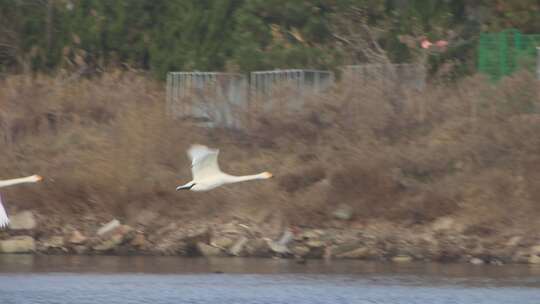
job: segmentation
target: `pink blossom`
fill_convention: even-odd
[[[425,49],[431,48],[430,47],[434,44],[432,43],[428,40],[427,39],[423,39],[421,42],[421,47]]]
[[[444,40],[440,40],[436,42],[435,45],[440,48],[446,48],[444,47],[448,46],[448,41]]]

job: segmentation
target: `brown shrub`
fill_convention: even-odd
[[[138,74],[110,72],[100,78],[68,80],[64,77],[30,76],[9,76],[0,85],[0,129],[4,150],[0,157],[4,178],[36,173],[45,175],[48,181],[41,185],[16,187],[7,191],[7,209],[35,208],[50,217],[77,224],[80,218],[90,215],[97,220],[106,220],[113,216],[127,219],[142,209],[153,209],[161,215],[162,221],[237,216],[252,216],[264,210],[281,213],[291,222],[306,225],[322,225],[338,204],[347,204],[354,208],[356,220],[372,218],[419,224],[427,223],[441,216],[451,215],[471,224],[470,233],[487,233],[483,227],[499,222],[509,225],[534,225],[539,212],[540,188],[539,180],[540,124],[538,82],[529,74],[519,74],[493,86],[477,76],[449,86],[428,87],[424,92],[390,92],[379,85],[338,86],[325,95],[310,98],[301,112],[252,112],[252,125],[240,131],[202,128],[188,122],[173,120],[165,114],[164,86]],[[236,174],[248,174],[268,170],[275,174],[276,180],[233,185],[205,193],[174,192],[174,186],[191,178],[189,163],[184,151],[194,142],[221,148],[220,161],[223,170]]]

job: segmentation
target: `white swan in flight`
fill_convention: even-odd
[[[240,176],[235,176],[227,174],[221,171],[218,164],[218,158],[219,150],[215,149],[211,149],[205,146],[196,144],[191,146],[187,153],[192,163],[192,170],[193,180],[183,185],[177,186],[175,190],[207,191],[225,184],[261,179],[267,179],[272,177],[272,173],[266,172],[252,175]]]
[[[14,185],[24,183],[35,183],[40,181],[44,179],[41,176],[37,175],[34,175],[25,177],[6,180],[0,180],[0,188]],[[0,195],[0,228],[2,228],[6,227],[9,223],[9,219],[5,210],[2,204],[2,200]]]

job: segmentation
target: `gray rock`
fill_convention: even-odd
[[[304,244],[311,248],[319,248],[324,246],[325,245],[323,241],[315,239],[311,240],[309,240]]]
[[[528,263],[531,264],[540,264],[540,245],[534,245],[536,246],[532,246],[529,251],[529,256],[527,260]]]
[[[135,231],[131,226],[127,225],[120,225],[120,226],[116,228],[113,232],[113,236],[116,235],[120,235],[123,241],[128,241],[132,240],[135,236],[136,232]]]
[[[81,245],[77,245],[73,247],[73,250],[76,252],[74,253],[80,254],[84,254],[88,252],[88,247]]]
[[[131,241],[130,244],[132,246],[141,249],[145,249],[147,246],[147,241],[143,233],[137,233]]]
[[[249,240],[245,247],[245,251],[247,255],[255,257],[268,257],[270,252],[270,249],[266,241],[262,239],[252,239],[254,240]]]
[[[484,264],[484,261],[482,259],[478,258],[473,258],[469,260],[469,263],[475,265],[480,265]]]
[[[120,222],[116,219],[111,220],[111,221],[104,225],[99,229],[98,228],[97,235],[99,236],[103,236],[120,226]]]
[[[540,245],[534,245],[536,246],[532,246],[530,250],[531,251],[531,255],[532,254],[540,255]]]
[[[93,247],[94,250],[99,251],[111,251],[116,247],[125,243],[126,242],[130,241],[134,238],[135,234],[134,229],[127,225],[119,225],[112,230],[108,230],[105,234],[106,238],[102,237],[103,241],[97,245]]]
[[[37,223],[34,214],[30,211],[24,211],[15,214],[11,216],[10,217],[9,229],[14,230],[29,230],[34,229],[37,225]]]
[[[511,259],[513,263],[529,263],[529,259],[531,255],[530,255],[529,251],[523,250],[517,250],[513,255]]]
[[[507,241],[505,245],[508,247],[513,247],[518,246],[521,241],[522,241],[522,237],[520,236],[513,236]]]
[[[53,236],[43,242],[42,245],[43,248],[48,249],[53,248],[60,249],[64,248],[64,237],[62,236]]]
[[[356,250],[356,249],[365,248],[365,246],[356,241],[352,241],[354,242],[348,242],[334,246],[333,245],[332,251],[333,255],[337,257],[338,257],[342,254],[343,254]]]
[[[238,234],[242,233],[242,231],[236,222],[231,222],[226,224],[225,224],[220,227],[219,232],[225,234]]]
[[[197,244],[197,248],[202,255],[206,257],[212,257],[219,256],[223,256],[223,253],[220,248],[214,247],[210,245],[206,244],[202,242],[198,242]]]
[[[211,245],[216,247],[226,249],[230,247],[234,244],[234,240],[228,237],[224,236],[219,236],[221,237],[213,237],[210,242]]]
[[[76,244],[82,244],[86,242],[88,238],[83,235],[82,233],[77,230],[74,230],[70,236],[68,240],[69,243]]]
[[[177,255],[185,255],[191,246],[181,241],[175,240],[166,239],[160,241],[152,246],[149,250],[154,254],[170,256]]]
[[[504,265],[504,262],[500,260],[496,259],[491,261],[490,260],[490,264],[498,266],[500,266]]]
[[[114,234],[116,235],[111,236],[111,238],[105,240],[99,244],[92,247],[95,251],[109,251],[113,250],[116,246],[120,245],[123,241],[123,237],[119,234]]]
[[[210,243],[210,231],[205,227],[198,227],[200,228],[193,229],[186,232],[184,232],[179,235],[178,234],[178,239],[181,240],[187,244],[196,244],[199,242],[206,243]]]
[[[242,252],[243,251],[245,246],[248,241],[249,240],[245,237],[243,236],[239,238],[229,250],[229,253],[235,256],[239,256]]]
[[[299,257],[303,257],[307,255],[310,251],[310,248],[306,246],[302,245],[296,245],[291,247],[291,253],[295,256]]]
[[[454,219],[450,217],[441,217],[437,219],[432,223],[432,230],[436,231],[451,230],[455,223]]]
[[[448,216],[444,216],[439,218],[433,222],[431,226],[432,230],[436,232],[447,231],[452,231],[457,233],[461,233],[465,230],[465,226],[455,221],[454,218]]]
[[[412,262],[413,258],[411,256],[405,255],[398,255],[391,258],[392,262],[397,263],[407,263]]]
[[[351,206],[344,204],[340,204],[332,214],[336,219],[343,220],[350,220],[353,216],[353,209]]]
[[[309,229],[302,231],[302,233],[298,234],[298,239],[296,240],[316,239],[319,239],[322,234],[324,234],[325,233],[320,230],[312,229]]]
[[[531,255],[528,259],[528,263],[531,264],[540,264],[540,255],[539,255],[533,254],[535,255]]]
[[[5,240],[0,241],[0,253],[27,253],[34,252],[36,247],[35,242],[33,238],[29,236],[18,236]]]
[[[361,259],[369,257],[371,255],[371,251],[369,248],[365,247],[358,247],[358,248],[343,252],[336,254],[335,255],[336,258],[355,259]]]

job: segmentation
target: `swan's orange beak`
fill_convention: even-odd
[[[38,175],[36,177],[38,182],[41,181],[43,181],[44,178],[42,176]]]
[[[269,172],[264,172],[263,175],[264,178],[272,178],[273,176],[274,175]]]

